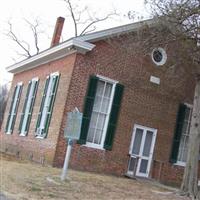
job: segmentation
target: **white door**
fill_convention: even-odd
[[[130,175],[134,175],[142,177],[148,177],[149,175],[154,148],[156,138],[157,130],[155,129],[150,128],[138,125],[135,125],[134,128],[129,152],[130,154],[130,159],[127,173]]]

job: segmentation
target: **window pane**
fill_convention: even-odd
[[[93,112],[91,117],[90,126],[91,128],[95,128],[97,120],[98,114],[99,113]]]
[[[129,166],[128,171],[133,172],[135,172],[137,164],[137,159],[133,157],[130,157],[129,164]]]
[[[188,148],[184,148],[182,151],[182,155],[183,153],[182,158],[182,162],[186,162],[187,158],[187,154]]]
[[[110,104],[110,99],[107,98],[103,98],[103,100],[101,108],[101,112],[106,113],[108,112],[109,102]]]
[[[108,83],[107,82],[106,87],[104,97],[110,97],[111,95],[112,88],[112,84]]]
[[[98,96],[95,97],[95,98],[93,110],[97,111],[98,113],[100,110],[100,109],[102,97]]]
[[[137,128],[136,130],[135,137],[133,145],[132,154],[134,154],[138,155],[140,151],[141,142],[143,133],[143,131],[144,130],[140,129]]]
[[[95,145],[96,144],[100,144],[101,142],[102,134],[102,130],[100,130],[96,129],[94,140]]]
[[[97,127],[96,125],[97,129],[103,130],[104,125],[106,117],[106,115],[104,114],[100,114],[100,112],[98,116]]]
[[[90,128],[88,132],[87,139],[87,141],[93,143],[94,134],[95,132],[95,128]]]
[[[97,93],[95,93],[99,96],[102,96],[103,94],[105,82],[101,81],[98,81],[97,88]]]
[[[190,108],[186,108],[186,109],[185,113],[186,111],[185,115],[185,119],[186,121],[189,120],[190,112],[191,109]]]
[[[152,140],[153,136],[153,132],[149,131],[147,131],[145,141],[143,152],[143,156],[147,156],[147,158],[150,154]]]
[[[147,172],[148,160],[146,160],[142,159],[141,161],[140,168],[139,172],[144,173],[146,173]]]
[[[185,136],[182,136],[181,139],[180,143],[179,148],[178,161],[183,161],[183,151],[185,144],[184,145],[185,141],[184,143],[185,139]]]
[[[186,121],[183,125],[182,132],[182,134],[187,134],[188,124]]]

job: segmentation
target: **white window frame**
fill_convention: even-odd
[[[163,48],[159,47],[154,49],[153,50],[151,54],[152,61],[158,66],[161,66],[165,64],[167,60],[167,54],[165,50]],[[155,59],[154,61],[154,55],[153,55],[155,51],[159,51],[162,55],[162,60],[159,62],[158,63]]]
[[[185,167],[186,166],[186,162],[180,161],[178,160],[178,156],[177,158],[177,162],[173,164],[175,164],[176,165]],[[186,103],[183,104],[186,105],[188,108],[192,109],[193,107],[193,105]],[[189,138],[189,131],[190,131],[188,126],[187,129],[187,134]],[[192,110],[189,117],[189,120],[191,120]],[[179,151],[180,149],[180,144],[179,146]],[[178,150],[178,154],[179,156],[179,152]],[[181,136],[182,138],[182,133]]]
[[[100,144],[96,144],[89,142],[86,141],[86,145],[85,146],[98,149],[105,150],[104,148],[104,144],[106,136],[106,134],[108,126],[109,119],[111,111],[113,100],[115,92],[116,84],[119,82],[112,79],[99,75],[96,76],[98,77],[100,81],[104,81],[104,82],[112,84],[112,88],[110,100],[108,108],[108,112],[106,116],[105,123],[103,128],[102,139],[101,137],[101,142]],[[96,98],[96,93],[95,96]],[[89,133],[89,128],[88,131]]]
[[[9,130],[6,130],[6,134],[11,134],[12,133],[11,128],[14,115],[14,112],[16,108],[17,104],[17,98],[19,94],[20,90],[20,86],[24,85],[23,84],[23,82],[19,82],[16,84],[17,90],[18,91],[16,91],[14,99],[11,105],[9,105],[13,107],[12,108],[10,115],[12,116],[10,116],[8,128],[7,129]]]
[[[52,81],[54,76],[59,76],[59,72],[56,72],[52,73],[48,76],[46,78],[50,77],[49,83],[48,86],[45,100],[43,108],[44,110],[46,107],[45,113],[43,110],[42,113],[40,124],[40,126],[38,128],[39,132],[38,130],[36,134],[36,138],[40,139],[44,139],[45,136],[42,133],[42,131],[45,127],[45,123],[48,112],[47,110],[49,105],[46,104],[48,103],[50,96],[51,92],[50,88],[52,88]]]
[[[33,84],[31,84],[31,87],[29,92],[26,106],[25,110],[24,115],[22,126],[20,134],[20,136],[26,136],[25,128],[28,118],[30,108],[31,104],[31,100],[33,96],[34,89]],[[36,77],[32,79],[31,82],[32,83],[34,82],[32,81],[36,81],[36,85],[38,80],[39,82],[39,78],[37,77]],[[25,118],[26,116],[26,120]]]

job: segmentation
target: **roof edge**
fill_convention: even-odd
[[[81,36],[78,36],[77,39],[84,41],[92,42],[96,41],[101,40],[108,37],[113,37],[120,34],[120,35],[125,33],[133,31],[138,29],[145,25],[152,26],[156,23],[156,22],[155,18],[151,18],[153,19],[149,19],[133,23],[127,24],[121,26],[115,27],[108,29],[100,31],[99,31],[85,35]]]
[[[95,45],[91,43],[105,38],[112,37],[136,30],[140,28],[145,25],[151,26],[156,23],[156,19],[147,19],[149,20],[145,20],[134,23],[124,25],[92,33],[74,38],[72,38],[62,43],[61,43],[54,47],[48,49],[38,54],[31,57],[20,62],[7,67],[6,68],[7,71],[13,73],[17,73],[28,70],[28,69],[37,67],[38,66],[60,58],[70,54],[70,51],[74,52],[74,48],[78,53],[84,54],[89,51],[93,51],[92,50],[95,46]]]
[[[84,54],[87,52],[92,50],[95,46],[95,45],[84,41],[78,40],[75,38],[66,42],[44,51],[38,54],[20,62],[7,67],[6,68],[7,71],[11,73],[17,73],[31,69],[36,67],[42,64],[44,64],[50,61],[52,61],[63,57],[72,53],[74,53],[74,49],[78,52]]]

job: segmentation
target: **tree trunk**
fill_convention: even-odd
[[[183,179],[181,187],[181,191],[185,194],[189,196],[193,199],[199,199],[198,196],[198,166],[199,156],[200,136],[200,76],[198,76],[196,80],[196,84],[195,91],[193,106],[192,116],[190,128],[189,139],[188,149],[187,158]]]

